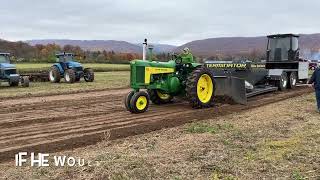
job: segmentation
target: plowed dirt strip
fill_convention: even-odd
[[[190,108],[188,103],[180,101],[170,104],[162,106],[151,106],[147,113],[134,115],[125,111],[122,102],[123,97],[130,90],[114,90],[95,92],[88,94],[84,93],[64,95],[24,98],[4,100],[0,103],[0,162],[6,161],[14,158],[14,154],[21,151],[38,152],[51,152],[93,144],[104,139],[107,134],[112,139],[148,132],[167,127],[171,127],[197,120],[206,119],[216,116],[237,112],[290,98],[311,92],[312,90],[304,87],[300,87],[294,90],[263,95],[250,99],[247,106],[220,104],[213,108],[196,110]]]

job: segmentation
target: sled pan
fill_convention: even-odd
[[[225,96],[232,99],[235,103],[246,105],[247,103],[246,91],[245,84],[245,80],[240,78],[229,76],[215,76],[214,78],[216,83],[215,96]]]

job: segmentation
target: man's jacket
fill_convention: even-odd
[[[309,82],[309,84],[315,83],[314,84],[316,90],[320,90],[320,68],[317,68],[314,72]]]

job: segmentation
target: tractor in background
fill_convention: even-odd
[[[8,53],[0,53],[0,83],[3,82],[8,82],[10,87],[18,86],[20,82],[22,86],[25,87],[29,87],[29,77],[27,76],[22,76],[17,73],[17,70],[15,65],[11,64],[10,59],[10,54]]]
[[[56,59],[57,63],[54,64],[51,68],[49,72],[49,80],[54,83],[59,83],[62,78],[64,78],[65,82],[68,83],[72,83],[79,82],[82,77],[83,77],[86,82],[93,82],[94,80],[94,72],[93,70],[89,68],[85,68],[84,70],[83,66],[80,63],[75,60],[75,55],[72,53],[58,53],[60,54],[56,54]]]

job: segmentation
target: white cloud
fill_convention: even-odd
[[[62,0],[34,0],[30,1],[22,0],[2,0],[2,4],[0,8],[0,20],[2,23],[0,34],[0,38],[11,40],[44,39],[106,39],[123,40],[133,42],[139,42],[146,37],[151,41],[159,43],[182,44],[193,40],[216,37],[231,36],[251,36],[264,35],[272,33],[314,33],[319,32],[320,26],[320,21],[316,18],[320,17],[320,2],[317,0],[302,1],[294,0],[241,0],[229,0],[225,1],[211,0],[134,0],[70,0],[66,1]]]

